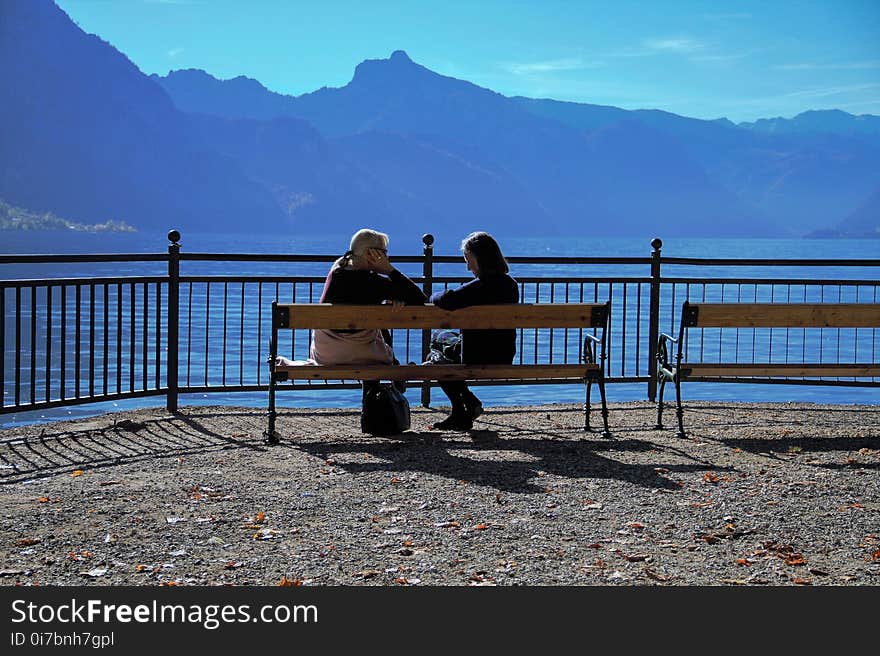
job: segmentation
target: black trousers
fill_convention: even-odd
[[[464,381],[446,381],[438,384],[450,400],[453,410],[458,409],[463,411],[465,404],[474,405],[480,400],[470,390]]]

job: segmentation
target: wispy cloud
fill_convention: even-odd
[[[685,37],[678,37],[676,38],[658,38],[645,40],[642,45],[650,52],[690,53],[701,50],[704,47],[702,43],[693,39]]]
[[[873,61],[838,63],[825,64],[809,63],[783,64],[774,66],[775,69],[780,70],[846,70],[875,69],[880,68],[880,60],[873,60]]]
[[[701,55],[690,57],[691,61],[700,62],[722,62],[739,60],[750,56],[753,52],[742,52],[740,53],[719,54],[711,55]]]
[[[183,52],[184,52],[184,48],[174,48],[166,52],[168,57],[173,58],[175,58]]]
[[[779,97],[800,97],[815,98],[826,97],[848,93],[863,91],[868,91],[876,89],[880,89],[880,83],[869,83],[864,84],[830,87],[824,87],[808,89],[786,93]]]
[[[517,75],[526,75],[540,73],[589,69],[604,66],[603,62],[593,61],[586,61],[574,58],[568,58],[529,63],[514,63],[505,65],[506,70]]]
[[[661,38],[644,39],[638,46],[625,48],[608,53],[607,57],[622,58],[648,57],[666,54],[680,54],[684,55],[699,52],[705,48],[705,44],[695,39],[688,37],[669,37]]]

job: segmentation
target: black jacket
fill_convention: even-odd
[[[508,304],[519,302],[519,292],[517,280],[506,274],[476,278],[457,288],[434,293],[429,300],[441,309],[452,310],[475,305]],[[508,364],[512,362],[516,351],[516,329],[492,329],[490,330],[462,330],[462,362],[466,364]]]

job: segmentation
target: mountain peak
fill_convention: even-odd
[[[405,80],[413,78],[430,71],[412,60],[404,50],[394,50],[388,59],[367,59],[357,65],[352,82],[357,83],[364,83],[374,85],[398,84]]]
[[[390,57],[390,61],[394,62],[405,63],[413,63],[411,59],[404,50],[395,50]]]

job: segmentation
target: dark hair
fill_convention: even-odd
[[[480,231],[471,233],[461,243],[461,250],[469,252],[476,260],[480,276],[508,274],[509,267],[496,240],[488,233]]]

